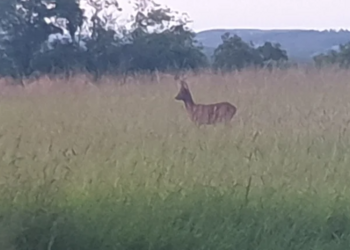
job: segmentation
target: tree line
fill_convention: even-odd
[[[345,44],[340,44],[337,49],[332,49],[324,53],[319,54],[314,56],[313,59],[316,67],[321,68],[331,66],[339,66],[337,67],[348,69],[350,65],[350,42]]]
[[[185,15],[177,17],[171,9],[159,7],[153,0],[144,1],[134,1],[135,14],[132,18],[130,27],[118,25],[118,20],[110,14],[102,12],[110,7],[114,7],[116,11],[123,12],[119,6],[117,0],[85,0],[94,13],[89,18],[85,15],[79,0],[1,0],[0,5],[0,75],[21,78],[37,74],[63,74],[68,75],[83,72],[89,72],[97,79],[101,76],[107,74],[132,74],[138,72],[166,72],[180,70],[198,70],[211,67],[216,71],[224,71],[241,70],[248,67],[261,68],[286,67],[288,60],[287,52],[278,44],[274,44],[268,41],[259,46],[243,41],[239,36],[226,33],[221,37],[222,42],[215,50],[212,58],[208,58],[201,45],[195,38],[195,33],[187,27],[189,22]],[[145,12],[145,3],[154,7]],[[66,35],[65,37],[55,38],[55,34]]]

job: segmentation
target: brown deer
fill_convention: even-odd
[[[227,124],[231,121],[233,117],[236,113],[237,109],[235,106],[227,102],[224,102],[212,104],[195,104],[187,84],[184,78],[182,77],[179,82],[180,84],[180,90],[175,99],[184,102],[187,111],[189,115],[191,120],[198,126],[202,125],[215,124],[223,122]],[[175,80],[179,80],[179,76],[175,76]]]

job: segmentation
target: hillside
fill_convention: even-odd
[[[248,29],[234,29],[230,30],[226,29],[218,29],[214,30],[208,30],[197,33],[197,39],[205,48],[206,53],[211,54],[214,50],[221,42],[221,35],[228,31],[232,34],[236,34],[247,42],[252,41],[255,45],[259,45],[267,41],[280,43],[284,49],[286,49],[290,58],[299,61],[310,61],[313,55],[323,52],[325,52],[341,44],[350,42],[350,31],[344,30],[337,31],[331,30],[322,31],[312,30],[270,30]]]

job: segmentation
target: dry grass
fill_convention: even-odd
[[[0,115],[0,194],[5,205],[1,213],[7,216],[0,228],[10,235],[5,243],[18,249],[78,249],[341,249],[350,242],[348,215],[349,195],[350,138],[348,129],[350,121],[350,95],[349,72],[329,70],[318,71],[290,70],[270,73],[248,71],[223,76],[206,73],[188,76],[188,82],[195,101],[202,104],[228,100],[239,108],[230,128],[218,125],[198,129],[191,123],[182,103],[173,100],[178,90],[172,76],[162,75],[159,82],[151,82],[148,76],[140,76],[123,85],[116,79],[105,78],[98,85],[91,85],[88,76],[79,76],[68,81],[42,78],[24,88],[8,86],[1,82]],[[9,229],[2,226],[5,222],[13,225]],[[24,226],[31,229],[22,231]]]

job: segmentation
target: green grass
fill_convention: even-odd
[[[0,249],[37,250],[95,249],[150,250],[193,249],[306,250],[347,249],[350,244],[350,184],[350,138],[348,128],[350,121],[350,97],[349,73],[344,71],[304,71],[289,70],[270,74],[266,72],[243,72],[235,75],[219,76],[204,74],[189,77],[189,86],[196,102],[203,103],[230,101],[239,108],[231,127],[211,126],[198,129],[190,122],[182,103],[173,100],[178,90],[173,80],[164,76],[159,83],[152,83],[144,76],[134,79],[132,83],[121,86],[113,83],[118,79],[105,79],[103,84],[97,86],[83,85],[84,77],[74,78],[67,84],[59,80],[40,79],[25,90],[3,87],[0,104]]]

